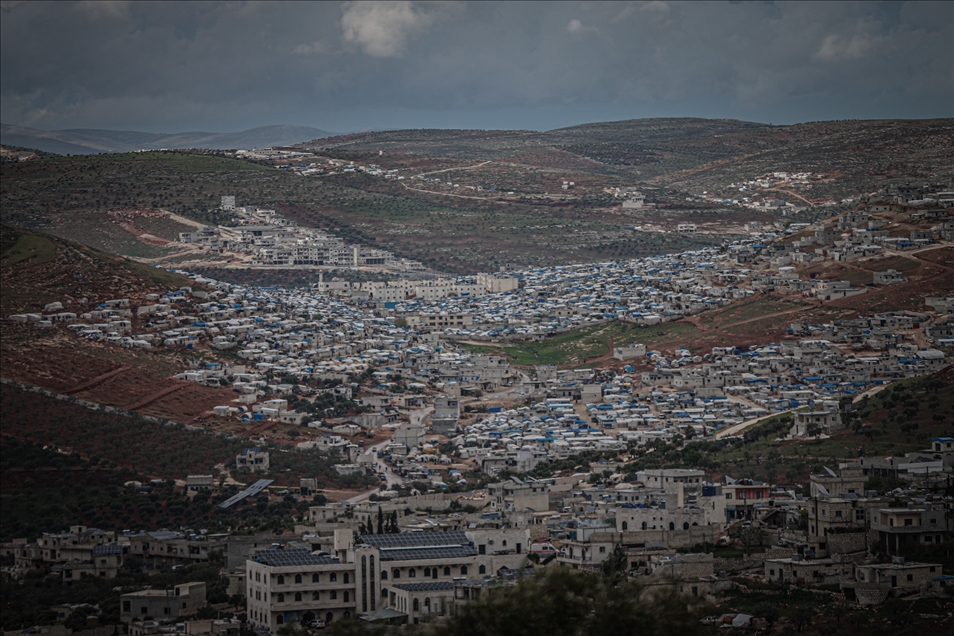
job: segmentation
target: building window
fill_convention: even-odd
[[[345,584],[349,583],[349,573],[347,572],[346,571],[343,575],[343,581]]]
[[[383,580],[387,580],[388,578],[388,574],[387,570],[382,570],[381,573],[381,579]]]
[[[348,591],[344,591],[344,600],[345,602],[349,602],[350,598],[350,592]]]
[[[486,553],[486,545],[482,544],[481,543],[478,547],[478,554],[483,555],[487,554]]]
[[[300,592],[296,592],[295,595],[295,601],[297,602],[301,602],[302,600],[302,595]]]
[[[445,567],[444,570],[444,575],[446,576],[450,576],[451,574],[450,568],[449,567]]]
[[[396,568],[393,571],[393,578],[395,579],[399,579],[400,577],[400,570]]]
[[[604,546],[600,546],[599,551],[601,553],[605,553],[606,551],[606,547]]]
[[[624,521],[622,523],[622,530],[624,531],[628,531],[628,522]]]
[[[468,569],[466,565],[462,565],[461,568],[461,575],[467,575],[468,571]]]
[[[276,618],[276,623],[279,624],[283,624],[284,622],[284,618],[282,615],[278,615]]]
[[[414,598],[412,608],[413,606],[413,611],[419,611],[419,600],[416,598]]]
[[[319,582],[319,575],[318,573],[314,573],[312,576],[312,582],[317,583]]]
[[[415,578],[416,576],[416,568],[410,568],[408,574],[409,577],[411,578]]]
[[[482,564],[482,565],[479,566],[479,574],[486,574],[486,566]]]
[[[296,574],[295,577],[295,583],[298,584],[302,583],[302,577],[300,574]]]
[[[314,591],[312,594],[312,599],[313,601],[317,601],[320,600],[320,595],[318,591]]]
[[[337,598],[337,593],[335,590],[331,590],[333,591],[330,591],[330,599],[332,600],[336,600]]]
[[[427,578],[431,576],[431,569],[428,567],[427,566],[424,570],[424,577]]]
[[[280,584],[284,584],[284,576],[282,575],[278,575],[277,580],[277,584],[282,585]]]
[[[279,593],[277,596],[277,602],[282,603],[280,602],[284,602],[284,595],[283,593]]]
[[[131,610],[131,601],[123,601],[123,612],[130,612]],[[933,567],[932,570],[933,572]]]
[[[330,575],[330,581],[335,582],[337,581],[337,574],[336,572],[332,572]]]
[[[141,614],[143,615],[147,614],[147,607],[143,606],[142,608],[141,606]]]

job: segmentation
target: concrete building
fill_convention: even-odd
[[[134,620],[139,620],[149,618],[156,620],[172,620],[191,615],[206,603],[206,586],[204,582],[192,582],[176,586],[172,589],[166,590],[148,589],[120,595],[120,601],[121,621],[128,624]]]
[[[502,513],[511,512],[525,512],[529,510],[536,512],[549,511],[549,487],[542,483],[527,483],[513,477],[511,480],[487,485],[491,508]]]
[[[256,551],[254,560],[246,561],[247,616],[250,626],[264,628],[274,633],[284,625],[295,622],[303,624],[319,619],[327,624],[355,614],[356,598],[355,564],[349,561],[352,547],[350,530],[336,530],[335,535],[335,556],[324,554],[313,554],[307,549],[281,549],[277,547]]]
[[[241,453],[236,456],[236,467],[239,469],[247,469],[252,472],[267,472],[269,469],[269,453],[253,447],[243,449]]]

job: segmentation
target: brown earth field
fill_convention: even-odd
[[[211,419],[213,406],[230,403],[236,395],[229,389],[207,387],[172,378],[182,362],[170,354],[122,349],[118,347],[85,341],[59,330],[43,330],[17,323],[4,324],[0,345],[3,377],[81,399],[190,424],[197,424]]]

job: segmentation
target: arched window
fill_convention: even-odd
[[[351,616],[350,611],[347,611],[347,610],[343,613],[343,617],[347,618]]]
[[[318,591],[314,591],[312,594],[312,599],[313,601],[317,601],[320,600],[320,595]]]
[[[302,600],[302,595],[300,592],[296,592],[295,595],[295,601],[297,602],[301,602]]]
[[[343,576],[343,581],[345,584],[349,583],[349,573],[347,572],[345,572]]]
[[[284,577],[283,575],[279,575],[277,578],[277,584],[284,584]]]
[[[298,584],[302,583],[302,578],[301,574],[296,574],[295,577],[295,583]]]
[[[337,598],[337,591],[333,590],[331,591],[330,592],[330,599],[332,600],[336,600]]]
[[[645,522],[642,522],[641,527],[642,530],[646,530],[647,528],[647,522],[643,521]]]
[[[416,576],[416,568],[410,568],[409,571],[408,576],[411,578],[415,578]]]
[[[502,542],[502,544],[505,548],[507,545],[507,541],[505,538]]]
[[[674,530],[675,526],[674,522],[670,522],[669,525],[669,529],[670,531]]]
[[[278,615],[276,619],[277,624],[283,624],[284,622],[284,618],[282,615]]]
[[[400,570],[396,568],[393,571],[393,578],[395,579],[399,579],[400,577]]]
[[[419,611],[419,601],[416,597],[413,600],[413,611]]]
[[[331,624],[333,620],[333,613],[329,611],[326,615],[326,617],[325,621],[326,625]]]
[[[345,602],[349,602],[350,598],[350,592],[348,591],[344,591],[344,600]]]
[[[432,570],[432,577],[433,579],[437,579],[438,575],[438,571],[437,567],[434,567]]]
[[[451,574],[450,567],[445,567],[444,570],[444,575],[446,576],[450,576]]]
[[[382,570],[381,575],[381,580],[387,580],[388,578],[388,574],[387,570]]]
[[[427,567],[424,570],[424,577],[430,577],[431,575],[431,568]]]
[[[482,564],[482,565],[479,566],[479,574],[486,574],[486,566]]]
[[[429,597],[424,599],[424,603],[423,604],[425,608],[429,610],[431,606],[431,602]]]
[[[683,527],[684,530],[688,530],[690,526],[688,522],[684,522]]]
[[[284,595],[283,593],[279,593],[278,595],[277,602],[282,603],[280,602],[284,602]]]
[[[622,523],[622,530],[624,531],[628,531],[628,522],[624,521]]]
[[[462,565],[464,566],[461,566],[461,575],[467,575],[468,571],[468,569],[466,565]]]
[[[318,573],[314,573],[312,576],[312,582],[317,583],[320,581]]]
[[[335,582],[337,581],[337,574],[336,572],[332,572],[330,575],[330,581]]]

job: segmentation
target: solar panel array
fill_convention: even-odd
[[[454,589],[454,583],[449,581],[439,581],[435,582],[409,583],[392,584],[390,587],[411,592],[422,592],[445,591]]]
[[[271,549],[265,550],[255,551],[255,561],[272,566],[280,567],[337,564],[340,562],[336,557],[324,556],[318,556],[311,554],[308,550],[290,549]]]
[[[478,553],[473,547],[466,546],[425,547],[399,548],[380,550],[380,561],[389,561],[420,560],[445,559],[454,559],[474,556]]]
[[[106,555],[123,554],[123,546],[116,544],[108,544],[104,545],[100,545],[94,546],[92,554],[96,556]]]
[[[218,505],[223,509],[228,508],[242,500],[250,496],[257,494],[262,491],[274,482],[274,480],[262,479],[256,482],[251,486],[240,492]]]
[[[469,545],[469,541],[463,531],[450,531],[446,532],[410,532],[391,534],[369,535],[362,535],[360,542],[381,549],[427,546],[444,546]]]

